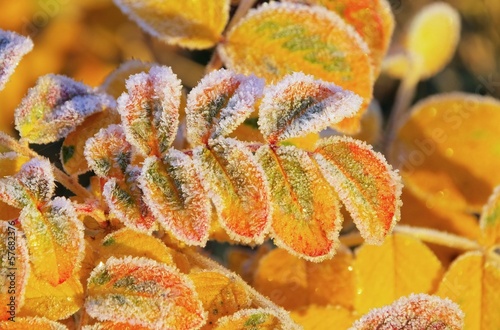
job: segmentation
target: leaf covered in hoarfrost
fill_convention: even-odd
[[[44,317],[34,316],[36,317],[16,317],[15,322],[9,321],[0,321],[0,328],[4,330],[23,330],[27,329],[48,330],[69,330],[66,326],[62,324],[48,319]]]
[[[147,158],[143,165],[140,179],[140,186],[144,193],[144,200],[160,223],[167,229],[175,234],[176,238],[190,245],[204,246],[207,242],[212,216],[212,206],[209,199],[204,190],[194,166],[192,159],[183,153],[172,148],[162,160],[152,157]]]
[[[192,49],[205,49],[213,46],[219,41],[222,32],[229,18],[229,0],[216,0],[208,1],[198,0],[184,1],[170,0],[166,1],[150,0],[143,0],[139,1],[131,0],[114,0],[115,4],[144,30],[150,34],[169,44],[176,45]]]
[[[388,306],[372,310],[360,319],[356,321],[349,330],[364,330],[379,329],[383,330],[396,329],[440,329],[461,330],[463,327],[463,322],[464,314],[457,305],[449,300],[425,294],[413,294],[406,297],[401,298]]]
[[[77,215],[72,202],[63,197],[56,197],[50,202],[46,203],[43,207],[39,208],[29,205],[23,208],[19,220],[25,232],[30,259],[33,271],[36,275],[54,285],[61,284],[73,275],[80,267],[81,262],[83,258],[84,244],[84,229],[82,224]]]
[[[482,232],[484,244],[487,245],[500,244],[500,186],[497,186],[492,194],[489,199],[487,204],[483,208],[480,219],[480,227]]]
[[[23,56],[32,50],[33,46],[31,39],[10,31],[5,31],[0,29],[0,91],[3,89]]]
[[[257,100],[263,93],[264,81],[254,76],[247,77],[243,75],[237,74],[231,71],[223,69],[207,74],[196,87],[192,89],[188,96],[186,109],[187,127],[187,137],[192,147],[203,144],[207,144],[209,139],[214,139],[226,136],[236,129],[255,109],[255,104]]]
[[[198,328],[205,323],[206,316],[193,284],[190,279],[174,268],[146,258],[137,258],[127,257],[119,259],[112,257],[104,263],[99,264],[92,272],[88,281],[88,296],[84,306],[89,315],[101,321],[125,322],[132,325],[147,326],[160,329],[181,328],[187,329]]]
[[[232,315],[220,318],[214,329],[217,330],[232,330],[236,329],[241,330],[274,330],[297,329],[299,328],[291,323],[286,319],[277,314],[274,310],[265,308],[257,308],[253,309],[244,309],[239,311]]]
[[[48,143],[56,141],[66,136],[71,132],[89,116],[110,107],[115,107],[115,102],[113,98],[106,94],[100,93],[85,85],[65,76],[49,74],[39,78],[35,86],[30,89],[15,112],[15,121],[16,127],[22,138],[32,143]]]
[[[133,326],[128,323],[107,321],[105,322],[98,322],[94,323],[91,325],[84,325],[81,330],[132,330],[130,329],[137,330],[149,330],[152,328],[145,326],[133,325]]]
[[[6,203],[15,207],[20,208],[29,205],[37,206],[49,201],[53,194],[55,189],[55,185],[54,176],[50,162],[44,159],[32,159],[21,166],[20,171],[14,175],[5,177],[0,179],[0,199]]]
[[[331,83],[315,79],[311,76],[297,72],[287,76],[275,85],[265,89],[264,96],[259,108],[259,129],[267,140],[271,143],[318,132],[328,127],[338,123],[344,119],[355,115],[363,102],[362,98]]]
[[[27,282],[30,270],[28,252],[25,239],[22,232],[15,226],[15,221],[0,221],[0,251],[2,251],[2,255],[0,258],[0,303],[2,307],[0,314],[0,322],[15,316],[17,311],[23,306]]]
[[[123,179],[125,175],[128,165],[130,165],[132,154],[132,146],[127,142],[125,134],[121,125],[112,125],[102,129],[85,143],[84,155],[90,168],[99,176],[107,178],[116,178]]]
[[[326,139],[320,140],[314,153],[314,157],[320,167],[323,174],[330,184],[337,192],[340,198],[349,212],[365,240],[372,244],[380,244],[399,220],[400,214],[401,179],[386,161],[382,155],[372,150],[372,147],[360,141],[347,137],[333,137]]]
[[[337,195],[323,177],[318,166],[313,162],[308,153],[292,146],[271,147],[265,144],[257,151],[256,155],[266,174],[269,183],[272,208],[272,223],[271,227],[274,241],[279,246],[285,248],[291,253],[302,257],[308,260],[318,262],[333,256],[338,245],[338,237],[342,221],[339,202]]]
[[[233,239],[246,243],[262,243],[269,228],[271,215],[268,189],[264,172],[244,143],[234,139],[225,139],[209,140],[208,148],[200,146],[193,150],[193,157],[195,165],[200,173],[205,190],[209,193],[216,208],[220,223]]]
[[[176,136],[179,122],[178,115],[181,98],[181,82],[169,67],[153,66],[148,73],[144,72],[130,76],[126,83],[127,93],[123,93],[118,100],[118,112],[120,113],[128,141],[136,147],[145,156],[152,155],[161,156],[169,149]]]

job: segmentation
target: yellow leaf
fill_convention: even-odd
[[[62,320],[77,312],[82,307],[84,299],[84,293],[83,288],[78,276],[74,275],[63,283],[55,286],[48,282],[38,277],[32,272],[29,277],[25,295],[25,300],[24,305],[20,311],[19,316],[43,316],[52,320]]]
[[[344,121],[336,125],[337,129],[352,132],[359,130],[359,118],[366,108],[372,96],[372,87],[374,82],[373,71],[368,48],[359,35],[336,14],[320,6],[311,7],[296,4],[272,2],[264,4],[257,9],[252,11],[228,32],[226,39],[219,51],[227,67],[241,73],[254,74],[265,79],[269,83],[277,80],[294,71],[300,71],[326,81],[332,82],[363,97],[364,104],[357,113],[356,118],[350,121],[350,126],[343,125]]]
[[[357,294],[355,302],[355,310],[360,313],[365,313],[374,308],[390,304],[396,299],[414,292],[430,293],[436,289],[437,283],[443,274],[443,269],[438,259],[426,245],[413,237],[401,234],[395,234],[387,238],[382,246],[363,245],[357,250],[354,265],[357,284]]]
[[[123,63],[117,68],[108,75],[105,80],[99,88],[116,99],[124,92],[126,92],[126,86],[125,82],[131,75],[150,70],[153,64],[149,63],[145,63],[137,60],[130,60]]]
[[[500,269],[499,265],[483,255],[480,251],[475,252],[469,252],[461,256],[454,261],[445,275],[440,284],[436,295],[443,297],[447,297],[458,304],[465,314],[465,324],[464,329],[470,330],[491,329],[496,329],[500,328],[500,315],[498,312],[498,306],[500,306],[500,294],[497,292],[500,287]]]
[[[4,153],[0,153],[0,177],[11,176],[18,172],[23,164],[30,160],[27,156],[22,156],[12,152],[6,152]],[[17,218],[19,217],[20,210],[1,201],[0,202],[0,219],[7,220]]]
[[[448,63],[454,54],[460,37],[460,16],[456,9],[443,2],[431,4],[423,8],[412,20],[407,32],[405,43],[405,47],[410,57],[412,70],[419,70],[421,79],[429,78],[442,70]]]
[[[321,306],[334,305],[340,305],[346,308],[353,308],[355,293],[355,281],[353,271],[353,256],[346,250],[340,250],[334,258],[320,263],[309,262],[289,254],[285,249],[274,249],[260,260],[257,269],[254,274],[253,285],[258,291],[267,296],[274,302],[288,310],[297,310],[302,307],[313,304]]]
[[[122,11],[128,15],[147,32],[169,44],[180,45],[178,46],[194,49],[201,49],[210,48],[218,42],[229,17],[229,0],[201,1],[184,1],[170,0],[166,1],[150,0],[133,1],[131,0],[116,0],[115,2]]]
[[[480,221],[480,225],[482,233],[482,238],[483,244],[488,246],[500,243],[500,186],[497,186],[492,194],[489,199],[487,204],[483,208],[481,215]]]
[[[427,205],[438,206],[443,209],[452,209],[463,212],[479,212],[496,185],[500,184],[500,172],[497,167],[500,162],[500,145],[494,141],[500,141],[500,131],[496,123],[500,120],[500,101],[491,98],[461,93],[451,93],[427,98],[413,107],[411,114],[398,131],[387,158],[399,169],[406,187]]]
[[[348,329],[355,320],[355,317],[350,310],[340,306],[331,306],[333,305],[323,306],[311,305],[306,308],[290,312],[293,320],[304,328],[304,330],[321,330],[344,329]]]
[[[9,321],[0,321],[0,328],[3,330],[24,330],[28,329],[47,330],[69,330],[66,326],[57,322],[52,321],[44,317],[22,317],[20,318],[15,318],[15,322]]]
[[[208,312],[207,325],[201,329],[212,329],[219,318],[224,316],[233,314],[239,310],[250,307],[251,301],[249,294],[240,282],[242,281],[235,276],[231,277],[216,271],[200,271],[198,272],[193,272],[188,275],[194,284],[200,300],[202,301],[204,309]]]
[[[244,309],[230,316],[226,316],[220,319],[214,329],[219,330],[275,330],[296,329],[297,327],[280,317],[273,309]]]
[[[409,296],[401,298],[390,305],[382,308],[374,309],[360,319],[355,322],[349,330],[397,329],[439,329],[462,330],[464,314],[456,304],[447,299],[442,299],[438,297],[424,294],[413,294]]]

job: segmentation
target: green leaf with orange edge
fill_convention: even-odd
[[[312,76],[297,72],[286,76],[275,85],[268,87],[264,90],[264,97],[259,107],[259,129],[265,138],[272,144],[288,139],[304,136],[311,133],[316,133],[345,119],[353,116],[357,113],[363,100],[358,96],[331,83],[316,79]]]
[[[464,329],[495,329],[500,327],[500,315],[497,308],[500,304],[500,296],[497,291],[500,286],[500,265],[497,260],[491,258],[478,251],[468,252],[458,257],[451,265],[442,280],[436,293],[439,296],[448,298],[457,303],[463,311],[465,315],[464,323]]]
[[[139,178],[140,186],[144,194],[144,200],[162,226],[173,233],[181,241],[191,245],[205,246],[208,238],[212,216],[212,206],[209,198],[206,194],[191,158],[180,151],[171,148],[161,160],[155,157],[149,157],[144,161],[141,174]]]
[[[146,327],[159,328],[177,328],[188,329],[201,327],[206,321],[206,316],[193,284],[189,278],[179,272],[176,268],[145,258],[138,258],[126,257],[119,259],[112,257],[103,264],[98,265],[93,271],[88,281],[88,295],[85,303],[85,307],[88,314],[100,321],[122,322]]]
[[[370,244],[381,244],[385,237],[392,229],[400,218],[400,205],[401,185],[399,176],[386,161],[380,153],[373,151],[372,147],[363,142],[347,137],[333,137],[319,141],[313,156],[321,169],[322,173],[330,184],[336,191],[353,219],[363,238]]]
[[[212,47],[220,40],[222,32],[229,18],[229,0],[200,1],[200,0],[186,2],[173,0],[164,1],[152,0],[142,0],[138,1],[126,0],[114,0],[115,4],[144,30],[155,37],[169,44],[194,49],[204,49]]]
[[[54,286],[63,283],[73,275],[79,268],[83,258],[84,246],[84,229],[82,224],[78,218],[71,201],[63,197],[57,197],[39,208],[31,205],[26,206],[21,212],[19,220],[25,233],[33,272],[38,276]]]
[[[15,226],[16,222],[13,220],[9,221],[0,221],[0,250],[3,254],[0,258],[0,303],[2,307],[0,314],[0,321],[7,320],[10,318],[15,319],[16,315],[24,303],[24,299],[28,277],[30,272],[29,257],[25,239],[22,232]]]
[[[52,320],[63,320],[76,313],[82,307],[84,300],[84,290],[79,278],[75,273],[63,283],[55,286],[45,280],[41,279],[31,272],[28,281],[24,298],[25,302],[18,315],[24,317],[43,316]]]
[[[231,238],[244,243],[262,243],[268,231],[271,219],[271,215],[268,185],[262,168],[246,145],[238,140],[227,138],[221,138],[214,140],[209,140],[208,147],[199,146],[193,150],[193,158],[195,166],[200,174],[203,185],[211,198],[216,209],[219,221]]]
[[[490,246],[496,244],[500,244],[500,186],[497,186],[494,190],[488,201],[483,208],[480,219],[480,226],[482,234],[481,240],[484,246]]]
[[[287,1],[307,4],[312,5],[319,5],[335,12],[345,20],[349,24],[353,26],[367,44],[370,49],[370,56],[372,60],[375,71],[375,76],[379,75],[382,60],[385,56],[390,43],[395,24],[390,2],[386,0],[292,0],[287,0]]]
[[[332,82],[363,97],[363,105],[353,118],[346,119],[334,127],[343,132],[354,133],[359,130],[359,119],[371,100],[374,81],[373,71],[368,48],[359,35],[335,13],[319,6],[309,7],[305,5],[273,2],[264,4],[249,13],[229,31],[224,42],[218,50],[226,66],[231,69],[244,74],[252,73],[264,78],[269,83],[278,80],[294,71],[302,71],[319,79]]]
[[[435,291],[444,270],[440,262],[430,249],[418,239],[402,234],[394,234],[386,239],[383,245],[379,246],[362,245],[356,252],[356,258],[354,263],[357,291],[355,306],[356,311],[360,313],[366,313],[372,308],[388,305],[397,299],[415,292],[430,293]]]
[[[220,272],[212,270],[203,270],[205,271],[191,272],[188,276],[193,282],[199,298],[202,301],[204,309],[208,312],[207,324],[201,329],[213,329],[218,319],[225,316],[233,314],[238,311],[245,308],[249,308],[251,304],[251,298],[245,287],[242,285],[243,281],[235,276],[229,276]]]
[[[258,266],[253,275],[252,285],[260,292],[277,304],[290,311],[296,311],[311,305],[323,306],[338,305],[349,309],[353,308],[356,289],[353,268],[353,255],[346,249],[340,249],[333,259],[324,261],[320,263],[313,263],[289,254],[285,249],[274,249],[260,259]]]
[[[450,93],[430,97],[417,103],[411,110],[410,116],[401,125],[389,150],[388,159],[400,172],[406,188],[428,205],[445,210],[452,209],[463,213],[480,212],[494,188],[500,184],[500,173],[497,166],[500,162],[500,146],[493,141],[500,141],[500,132],[496,124],[500,117],[500,102],[493,98],[463,93]]]
[[[231,71],[223,69],[207,74],[199,83],[188,95],[187,99],[186,114],[187,138],[191,146],[206,145],[210,139],[216,139],[222,137],[226,137],[238,127],[249,116],[254,112],[256,101],[261,97],[264,86],[264,81],[254,76],[248,76],[237,74]]]
[[[2,178],[15,175],[20,170],[22,165],[30,160],[30,158],[25,156],[20,155],[14,152],[7,152],[3,153],[0,153],[0,183]],[[6,220],[10,219],[14,219],[19,217],[20,209],[7,204],[3,200],[4,198],[0,197],[0,219]],[[0,186],[2,186],[1,182]],[[4,188],[0,188],[0,190]]]
[[[22,165],[20,170],[14,175],[0,178],[0,199],[6,203],[17,208],[22,208],[29,205],[37,207],[49,201],[54,192],[55,188],[54,176],[50,162],[44,159],[32,159]]]
[[[126,83],[127,91],[119,97],[117,109],[121,116],[127,139],[144,156],[154,155],[158,157],[164,155],[170,147],[175,138],[179,122],[178,114],[181,98],[181,82],[169,67],[153,66],[148,73],[144,72],[130,76]]]
[[[0,29],[0,63],[2,64],[0,68],[0,91],[3,90],[13,72],[24,55],[31,51],[33,47],[33,43],[30,38],[18,34],[10,31],[5,31]]]
[[[272,217],[271,232],[275,243],[295,255],[305,258],[306,260],[318,262],[332,257],[339,243],[338,238],[342,221],[338,197],[323,176],[318,166],[310,157],[308,153],[293,146],[272,146],[264,145],[255,153],[266,174],[270,190]]]
[[[424,294],[413,294],[399,299],[390,305],[382,308],[374,309],[360,319],[355,322],[349,330],[393,329],[440,329],[459,330],[463,329],[463,324],[464,314],[457,305],[449,300]]]
[[[214,329],[219,330],[279,330],[298,329],[300,328],[279,316],[274,310],[265,308],[256,308],[254,309],[244,309],[239,311],[232,315],[221,318]]]
[[[300,325],[305,329],[323,330],[340,329],[348,329],[356,319],[353,313],[349,309],[339,306],[334,306],[330,305],[324,306],[310,305],[305,308],[290,312],[294,321]]]
[[[48,74],[39,78],[35,86],[30,89],[15,112],[15,124],[21,138],[31,143],[47,143],[54,142],[66,136],[71,132],[89,116],[110,107],[114,107],[115,103],[114,99],[108,95],[99,92],[85,85],[65,76]]]
[[[65,172],[71,175],[77,175],[82,174],[90,170],[84,152],[86,141],[96,134],[103,128],[113,124],[118,124],[120,121],[120,116],[113,108],[108,108],[100,112],[92,115],[87,118],[72,132],[64,139],[60,153],[61,163]]]
[[[4,330],[24,330],[28,329],[47,330],[69,330],[66,326],[60,323],[52,321],[44,317],[19,317],[15,319],[15,322],[9,321],[0,321],[0,328]]]

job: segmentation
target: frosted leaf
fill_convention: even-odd
[[[140,169],[128,166],[125,181],[120,181],[114,178],[110,179],[103,187],[103,195],[113,215],[121,221],[128,227],[143,232],[150,233],[156,228],[156,220],[142,198],[143,194],[138,185],[138,180],[140,173]]]
[[[32,159],[23,165],[18,173],[13,176],[5,177],[0,179],[0,199],[6,203],[15,207],[20,208],[30,204],[37,205],[49,201],[53,194],[55,189],[54,177],[50,162],[44,159]]]
[[[5,330],[22,330],[26,329],[49,330],[69,330],[66,326],[62,324],[48,319],[44,317],[34,316],[36,317],[16,317],[15,322],[9,321],[0,321],[0,329]]]
[[[464,314],[457,305],[450,300],[424,294],[412,294],[412,295],[398,299],[391,305],[380,308],[374,309],[353,324],[349,330],[360,330],[381,329],[379,330],[406,329],[410,330],[417,329],[440,329],[459,330],[463,328],[463,324]]]
[[[0,221],[0,251],[2,251],[0,258],[0,303],[2,306],[0,313],[0,320],[6,320],[14,316],[16,312],[23,306],[24,300],[24,295],[30,270],[28,253],[25,239],[21,231],[15,227],[17,221]],[[14,297],[14,310],[10,307],[12,306],[11,297]],[[13,270],[15,275],[13,276]]]
[[[129,323],[125,323],[106,321],[108,322],[97,322],[91,325],[86,325],[82,327],[82,330],[125,330],[132,329],[132,327]],[[136,325],[134,325],[133,328],[135,330],[149,330],[152,328],[148,327],[144,327]]]
[[[318,262],[332,257],[339,243],[338,238],[342,220],[338,197],[323,176],[318,166],[313,162],[308,153],[293,146],[271,147],[265,144],[255,153],[265,172],[269,183],[272,208],[272,234],[276,245],[285,248],[288,252],[313,262]]]
[[[83,257],[84,249],[84,229],[71,202],[63,197],[57,197],[39,209],[31,205],[26,206],[22,211],[19,220],[25,232],[31,264],[34,272],[37,276],[45,280],[54,286],[63,283],[69,278],[80,268]]]
[[[92,272],[88,280],[88,295],[85,305],[86,310],[89,315],[101,321],[125,322],[131,325],[145,326],[157,329],[198,329],[205,323],[206,316],[191,280],[174,268],[146,258],[137,258],[127,257],[119,259],[112,257],[104,263],[99,264]]]
[[[106,108],[115,107],[115,102],[113,98],[106,94],[100,93],[83,84],[64,76],[50,74],[39,78],[35,86],[30,89],[15,112],[15,121],[16,127],[22,138],[31,143],[48,143],[56,141],[66,136],[82,123],[85,118]]]
[[[33,46],[31,39],[10,31],[5,31],[0,29],[0,91],[3,89],[23,56],[32,50]]]
[[[381,154],[373,151],[371,146],[363,142],[347,137],[333,137],[319,141],[313,156],[319,165],[324,176],[337,193],[352,217],[363,238],[370,244],[381,244],[386,236],[400,219],[400,209],[401,203],[400,199],[402,186],[400,176],[387,162]]]
[[[155,157],[150,157],[145,160],[140,178],[140,185],[144,193],[144,199],[154,215],[164,227],[173,233],[177,239],[190,245],[204,246],[207,242],[212,216],[212,205],[203,188],[191,158],[181,152],[171,148],[162,160]]]
[[[271,143],[318,132],[356,114],[361,106],[363,99],[352,92],[343,89],[333,84],[320,80],[315,80],[313,76],[302,74],[304,73],[296,72],[287,76],[278,83],[265,89],[263,99],[259,109],[259,129],[267,140]]]
[[[483,208],[481,215],[479,224],[482,232],[484,243],[488,245],[491,245],[500,243],[500,186],[497,186],[494,190],[487,203]]]
[[[207,144],[209,139],[214,139],[227,136],[237,128],[255,109],[255,102],[261,97],[264,85],[264,81],[254,76],[247,77],[228,70],[221,69],[217,71],[212,72],[204,77],[196,87],[192,89],[187,98],[186,116],[187,122],[187,136],[189,143],[193,146],[197,146],[203,144]]]
[[[193,157],[196,167],[202,176],[202,183],[209,194],[216,208],[220,224],[230,235],[232,239],[247,243],[262,243],[269,228],[271,216],[268,187],[264,172],[244,143],[237,140],[226,138],[228,139],[209,140],[207,148],[199,146],[193,150]]]
[[[178,113],[181,97],[181,82],[169,67],[153,66],[148,73],[141,73],[130,76],[126,83],[127,93],[123,93],[118,99],[118,108],[128,141],[133,145],[145,156],[152,155],[160,156],[167,152],[175,138],[179,124]]]
[[[84,154],[89,166],[98,176],[111,178],[111,177],[123,179],[127,167],[130,163],[132,155],[132,147],[127,141],[123,129],[121,125],[111,125],[106,128],[101,129],[95,136],[87,140],[84,151]]]
[[[253,309],[243,309],[237,312],[232,315],[223,317],[219,319],[214,329],[217,330],[229,330],[233,329],[248,330],[252,330],[256,329],[261,330],[275,330],[296,329],[297,327],[292,324],[287,320],[283,318],[273,310],[268,308],[257,308]]]

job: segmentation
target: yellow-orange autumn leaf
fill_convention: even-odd
[[[289,254],[285,249],[274,249],[259,260],[258,267],[254,274],[252,283],[255,288],[274,302],[288,310],[294,310],[314,304],[319,306],[340,305],[349,309],[353,307],[355,294],[355,280],[353,270],[353,255],[342,248],[333,259],[324,261],[320,263],[313,263]]]
[[[25,295],[25,302],[19,314],[21,316],[43,316],[52,320],[61,320],[66,318],[77,312],[83,304],[84,298],[84,290],[79,278],[76,274],[61,284],[54,286],[45,280],[38,277],[32,272],[29,277]]]
[[[6,320],[15,321],[16,314],[24,304],[24,299],[27,282],[30,270],[28,253],[25,239],[22,232],[15,226],[16,222],[14,220],[10,221],[0,221],[0,250],[3,254],[0,258],[0,303],[2,307],[0,311],[0,321]]]
[[[488,199],[495,186],[500,184],[500,173],[497,166],[500,162],[500,145],[495,141],[500,141],[500,131],[496,123],[500,120],[500,102],[493,98],[461,93],[451,93],[427,98],[414,106],[410,115],[397,132],[388,156],[392,164],[399,169],[406,187],[427,204],[444,209],[452,209],[464,212],[479,212]]]
[[[290,324],[288,320],[284,319],[273,310],[261,308],[259,309],[244,309],[230,316],[226,316],[218,320],[215,330],[287,330],[298,329],[297,325]]]
[[[0,321],[0,328],[3,330],[24,330],[28,329],[47,330],[69,330],[66,326],[60,323],[52,321],[44,317],[16,317],[15,322],[9,321]]]
[[[265,79],[269,83],[274,82],[294,71],[301,71],[316,78],[335,83],[345,89],[354,92],[363,98],[364,104],[356,115],[356,119],[350,121],[348,125],[341,122],[335,128],[354,133],[359,129],[359,118],[366,108],[372,96],[372,87],[374,82],[373,71],[368,48],[359,35],[335,13],[319,6],[311,7],[299,4],[273,2],[264,4],[258,8],[249,12],[241,21],[228,32],[226,40],[219,49],[220,54],[228,68],[246,74],[253,73]]]
[[[126,0],[115,0],[116,5],[141,27],[145,31],[167,43],[193,49],[201,49],[210,48],[218,42],[229,17],[229,0],[199,1],[185,1],[169,0],[165,1],[151,0],[142,0],[138,1]]]
[[[478,251],[466,253],[458,258],[453,262],[439,285],[439,288],[436,294],[442,297],[447,297],[458,304],[465,314],[465,324],[464,329],[470,330],[491,329],[496,329],[500,328],[500,315],[498,312],[498,306],[500,306],[500,296],[499,292],[500,284],[500,265]]]
[[[395,329],[440,329],[459,330],[463,329],[463,323],[464,314],[456,304],[447,299],[442,299],[438,297],[424,294],[414,294],[401,298],[390,305],[382,308],[374,309],[353,324],[349,330]]]
[[[480,225],[482,233],[482,238],[483,244],[488,246],[500,243],[500,186],[497,186],[492,194],[489,199],[487,204],[483,208],[481,215],[480,221]]]
[[[23,164],[30,160],[25,156],[19,155],[13,152],[6,152],[4,153],[0,153],[0,178],[7,176],[11,176],[18,172]],[[20,210],[17,208],[7,204],[0,200],[0,219],[6,220],[18,218]]]
[[[88,295],[84,305],[89,315],[100,321],[114,321],[155,328],[177,328],[184,329],[199,328],[205,323],[206,319],[202,304],[197,295],[193,284],[189,278],[181,273],[175,268],[146,258],[126,257],[118,259],[111,256],[105,263],[99,264],[92,272],[88,281]]]
[[[413,237],[402,234],[395,234],[387,238],[382,246],[363,245],[357,250],[354,265],[356,276],[357,295],[355,302],[355,310],[360,313],[365,313],[373,308],[387,305],[399,298],[414,292],[431,293],[437,288],[437,284],[443,273],[443,269],[439,260],[425,244]]]
[[[292,0],[287,0],[293,2],[298,2],[313,5],[320,5],[335,12],[342,17],[345,21],[353,26],[367,44],[370,49],[370,56],[373,62],[376,77],[380,71],[381,62],[385,55],[391,39],[395,23],[390,4],[387,0]]]
[[[306,307],[292,312],[290,313],[294,321],[300,325],[306,330],[322,330],[343,329],[347,329],[352,325],[356,318],[349,309],[339,306],[328,305],[324,306],[310,305]]]
[[[149,327],[137,325],[132,325],[128,323],[115,322],[111,322],[107,321],[109,322],[98,322],[91,325],[86,325],[82,327],[82,330],[150,330],[151,328]]]
[[[219,318],[232,314],[242,309],[250,307],[251,302],[251,298],[245,287],[242,285],[243,281],[235,276],[229,276],[220,272],[214,271],[201,271],[197,272],[193,272],[188,275],[193,282],[199,297],[203,304],[204,309],[208,312],[207,325],[202,329],[212,329]]]
[[[126,92],[126,81],[131,75],[136,74],[143,72],[149,71],[153,65],[152,63],[146,63],[136,60],[130,60],[123,63],[117,68],[109,74],[99,88],[99,89],[112,96],[116,99],[124,92]]]

